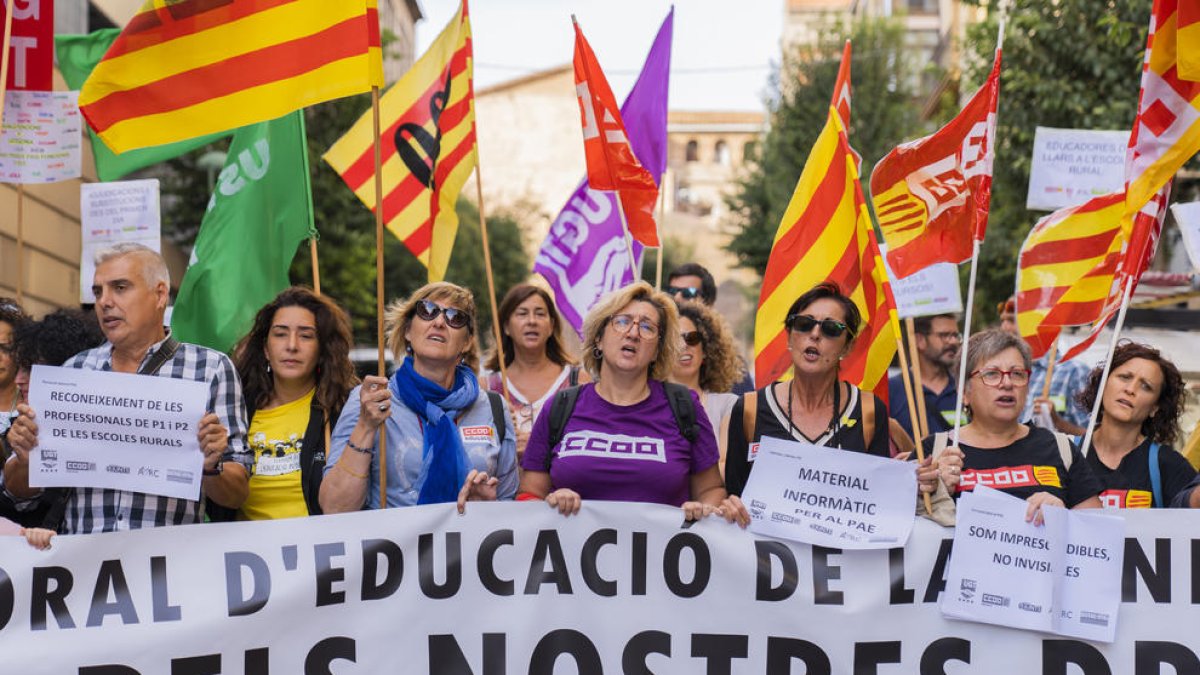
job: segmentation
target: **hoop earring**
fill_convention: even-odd
[[[602,359],[602,352],[598,346],[592,348],[592,353],[593,357],[598,361]]]

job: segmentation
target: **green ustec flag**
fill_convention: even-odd
[[[89,127],[89,135],[99,181],[115,181],[132,172],[179,156],[230,135],[226,132],[196,138],[171,144],[134,150],[115,155]],[[60,70],[70,90],[79,90],[121,31],[115,28],[99,30],[86,35],[55,35],[56,53]]]
[[[177,339],[228,352],[249,329],[256,311],[289,285],[288,270],[300,243],[314,231],[306,144],[302,110],[276,120],[244,127],[235,133],[226,163],[217,180],[172,313],[172,331]]]

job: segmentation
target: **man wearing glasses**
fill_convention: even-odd
[[[957,395],[957,389],[953,370],[961,348],[963,338],[959,328],[959,317],[953,313],[914,318],[914,329],[922,388],[920,395],[924,396],[926,433],[931,434],[953,430]],[[920,442],[912,427],[912,415],[909,409],[902,376],[898,374],[889,379],[889,413],[911,437]]]

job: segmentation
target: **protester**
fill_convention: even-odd
[[[0,443],[5,436],[12,421],[16,416],[16,407],[23,400],[16,382],[18,369],[14,356],[14,332],[29,319],[20,306],[12,298],[0,297]]]
[[[0,517],[0,536],[20,536],[25,537],[28,544],[39,550],[48,550],[51,546],[51,539],[57,534],[52,530],[33,527],[27,528],[4,517]]]
[[[333,432],[331,450],[320,490],[320,505],[326,513],[454,502],[464,490],[466,499],[513,499],[517,489],[516,442],[509,413],[501,397],[481,389],[475,374],[478,363],[475,302],[469,290],[440,281],[423,286],[405,300],[391,303],[387,312],[388,342],[393,355],[402,355],[402,361],[390,379],[369,375],[349,396],[359,404],[345,406]],[[381,425],[386,431],[386,501],[380,499],[380,458],[377,445]]]
[[[207,383],[209,392],[205,415],[199,420],[197,437],[204,457],[201,491],[217,504],[230,508],[239,508],[247,495],[250,457],[244,446],[245,412],[241,388],[231,361],[224,355],[204,347],[175,341],[164,331],[163,320],[170,289],[169,272],[160,254],[140,244],[124,243],[97,252],[93,289],[96,299],[95,310],[107,343],[70,358],[65,367],[191,380]],[[68,495],[63,533],[78,534],[200,522],[200,502],[114,489],[77,488]],[[39,444],[35,410],[22,403],[8,438],[15,452],[4,469],[5,489],[21,499],[38,493],[28,485],[29,453]]]
[[[1044,398],[1046,375],[1049,369],[1049,353],[1032,361],[1027,400],[1020,419],[1024,422],[1037,421],[1039,412],[1048,419],[1055,430],[1071,435],[1083,436],[1091,411],[1078,405],[1078,395],[1086,389],[1090,370],[1086,365],[1076,360],[1056,363],[1053,370],[1048,397]],[[997,306],[1001,329],[1014,335],[1021,336],[1016,320],[1015,296]]]
[[[1172,447],[1178,435],[1178,420],[1183,411],[1186,393],[1183,377],[1174,364],[1153,347],[1132,342],[1123,342],[1115,349],[1087,461],[1102,485],[1101,501],[1108,507],[1127,508],[1162,508],[1168,506],[1196,475],[1196,470]],[[1087,410],[1093,407],[1100,384],[1103,366],[1099,366],[1091,372],[1088,388],[1079,396],[1079,404]]]
[[[18,327],[13,335],[14,355],[17,371],[16,382],[22,400],[28,400],[31,369],[33,365],[60,365],[79,352],[98,346],[106,341],[94,316],[73,309],[59,309],[36,321],[27,322]],[[56,528],[61,521],[68,491],[64,489],[48,489],[28,499],[20,499],[3,489],[3,476],[0,470],[0,515],[27,527],[36,527],[46,524]],[[10,454],[6,445],[3,450],[4,459]]]
[[[702,409],[698,396],[682,385],[663,383],[679,359],[680,340],[678,312],[670,297],[641,281],[611,293],[590,311],[584,323],[584,364],[596,382],[560,392],[544,407],[536,420],[523,461],[522,499],[542,499],[565,514],[578,512],[582,499],[633,501],[681,506],[689,520],[711,514],[726,496],[718,469],[719,452],[709,419]]]
[[[738,397],[728,391],[744,374],[727,324],[721,316],[707,306],[697,302],[681,301],[676,299],[682,342],[680,356],[672,371],[671,381],[684,385],[697,394],[716,434],[720,455],[719,466],[723,476],[726,454],[727,428],[729,414]]]
[[[673,269],[668,275],[665,292],[677,301],[697,301],[709,307],[714,307],[717,297],[717,286],[713,275],[703,266],[694,262],[687,262]],[[730,388],[731,394],[740,395],[754,390],[753,379],[745,362],[740,355],[736,355],[741,374]]]
[[[924,398],[926,428],[929,434],[948,431],[954,428],[954,416],[957,404],[957,388],[953,369],[958,357],[963,337],[959,330],[958,317],[954,314],[915,317],[913,323],[914,337],[921,380],[921,394]],[[913,414],[909,407],[902,376],[894,375],[888,382],[890,415],[912,439],[920,440],[912,426]],[[913,379],[914,393],[917,382]]]
[[[500,354],[502,350],[506,370],[508,403],[514,411],[518,462],[523,455],[536,413],[555,392],[589,379],[564,348],[562,333],[562,320],[550,294],[536,285],[524,283],[513,287],[505,296],[498,309],[501,332],[501,350],[492,350],[485,362],[485,384],[490,391],[503,394],[505,389],[500,370]]]
[[[254,460],[247,498],[236,515],[241,520],[266,520],[320,514],[319,491],[324,473],[327,429],[337,419],[358,378],[348,354],[353,341],[347,314],[329,299],[300,286],[284,290],[258,312],[251,329],[235,349],[234,363],[244,388],[250,422],[247,441]]]
[[[1101,485],[1079,451],[1066,435],[1022,424],[1020,420],[1030,381],[1031,357],[1028,345],[1018,336],[1003,330],[992,329],[975,334],[970,338],[965,356],[968,375],[964,389],[964,401],[971,421],[960,428],[957,447],[949,447],[948,434],[942,433],[924,440],[926,451],[937,459],[942,480],[953,495],[972,490],[980,484],[998,489],[1028,501],[1027,520],[1042,524],[1042,507],[1046,505],[1074,508],[1099,508]]]

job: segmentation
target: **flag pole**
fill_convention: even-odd
[[[24,184],[18,183],[16,187],[17,195],[17,272],[16,295],[18,304],[23,306],[24,302],[23,292],[24,282],[24,255],[25,251],[23,229],[23,216]]]
[[[1113,328],[1113,332],[1109,345],[1089,421],[1080,449],[1081,453],[1086,456],[1090,449],[1091,442],[1102,404],[1103,394],[1111,368],[1112,359],[1118,342],[1133,291],[1134,280],[1133,275],[1128,275],[1119,311]]]
[[[505,402],[509,401],[509,393],[505,354],[503,348],[502,337],[495,285],[485,213],[480,166],[477,155],[475,166],[475,174],[477,189],[478,210],[486,280],[488,289],[488,299],[491,307],[493,336],[500,371],[502,392]],[[515,411],[509,405],[509,410],[515,429],[516,425]]]
[[[963,343],[961,348],[959,374],[957,382],[955,417],[952,442],[953,446],[957,447],[959,443],[959,432],[961,427],[964,404],[964,393],[967,377],[967,352],[969,344],[969,337]],[[974,306],[977,274],[977,265],[980,249],[980,243],[979,239],[974,239],[970,267],[966,309],[964,317],[964,333],[969,336]]]
[[[913,317],[907,317],[906,323],[914,385],[913,391],[917,406],[918,419],[920,423],[919,437],[917,443],[929,435],[927,411],[923,385],[923,379],[916,341],[915,323]]]
[[[384,241],[381,132],[380,111],[380,88],[374,85],[371,92],[374,142],[374,172],[376,243],[376,299],[377,321],[378,373],[380,377],[387,377],[384,340]],[[379,473],[380,509],[387,509],[387,475],[386,422],[379,427],[378,455]]]
[[[619,215],[626,244],[627,252],[629,259],[629,264],[632,277],[635,284],[639,279],[639,274],[633,252],[632,237],[627,222],[622,203],[621,203],[619,190],[615,190],[611,193],[615,195],[617,204],[617,211]]]
[[[0,126],[3,126],[3,114],[5,107],[8,75],[7,77],[10,55],[11,32],[13,17],[13,8],[15,0],[5,0],[5,21],[0,55]]]
[[[665,176],[660,177],[659,190],[660,188],[659,211],[659,218],[657,224],[659,231],[659,246],[657,250],[656,261],[656,277],[655,286],[656,290],[661,290],[662,286],[664,246],[665,242],[662,231],[662,226],[665,216],[665,191],[662,184]]]
[[[896,338],[897,355],[900,361],[900,374],[904,387],[909,413],[911,426],[916,442],[920,443],[920,427],[915,402],[913,385],[908,360],[905,353],[905,348],[902,333],[897,333]]]
[[[1047,370],[1041,394],[1041,398],[1049,398],[1052,378],[1054,371],[1058,349],[1059,337],[1056,337],[1052,343],[1048,353],[1047,362]]]
[[[14,0],[5,0],[5,18],[0,58],[0,128],[3,128],[3,117],[7,94],[8,72],[10,57],[11,31],[13,18]],[[23,270],[24,254],[23,223],[22,213],[23,209],[23,185],[18,183],[16,187],[17,193],[17,267],[16,296],[18,304],[24,304],[23,296],[24,274]]]

